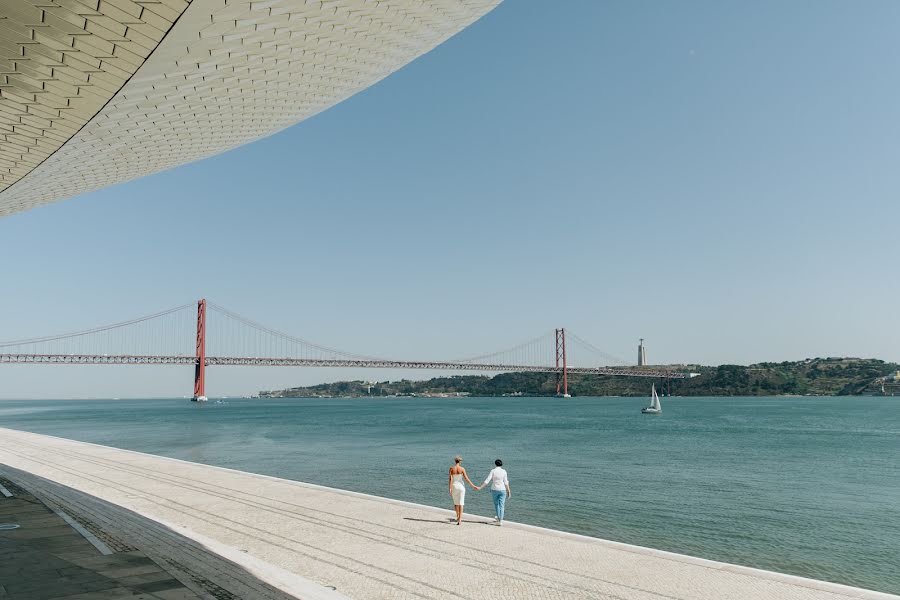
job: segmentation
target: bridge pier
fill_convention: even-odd
[[[206,364],[205,339],[206,300],[201,298],[198,302],[196,339],[196,354],[195,373],[193,401],[198,401],[202,402],[207,400],[205,393],[205,368]]]

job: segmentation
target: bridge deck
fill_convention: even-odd
[[[899,599],[893,596],[510,523],[499,529],[480,517],[468,517],[460,528],[451,524],[450,511],[29,433],[0,429],[0,471],[27,484],[87,506],[81,491],[169,526],[183,536],[229,552],[228,558],[274,586],[291,587],[289,573],[336,589],[340,594],[357,599],[515,599],[720,600],[788,599],[792,600]],[[305,590],[296,595],[305,598],[326,598],[333,593]],[[527,490],[514,489],[514,503],[526,501]]]
[[[282,357],[239,357],[207,356],[202,363],[206,366],[272,366],[328,368],[367,368],[499,372],[520,372],[563,373],[559,367],[540,365],[463,362],[441,361],[418,361],[375,359],[317,359]],[[116,365],[197,365],[197,357],[184,355],[130,355],[88,354],[24,354],[0,353],[0,364],[93,364]],[[690,373],[676,371],[664,366],[614,367],[577,367],[569,366],[565,369],[568,374],[586,374],[631,377],[683,379],[692,377]]]

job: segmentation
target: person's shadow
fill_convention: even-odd
[[[437,519],[427,519],[407,517],[403,517],[404,520],[419,522],[426,522],[446,524],[453,524],[457,521],[455,517],[450,517],[445,520]],[[463,517],[462,522],[466,523],[483,524],[488,524],[490,523],[481,520],[475,521],[468,520]]]
[[[404,517],[404,520],[420,522],[427,522],[447,524],[457,521],[455,517],[450,517],[445,520],[437,519],[424,519],[420,518]]]

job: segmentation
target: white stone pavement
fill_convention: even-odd
[[[78,503],[79,510],[98,512],[105,503],[87,501],[81,492],[117,506],[107,512],[108,521],[125,520],[129,510],[175,529],[178,533],[220,553],[266,583],[301,598],[349,597],[356,600],[449,599],[568,599],[577,598],[629,600],[838,600],[856,598],[900,600],[895,596],[512,523],[497,528],[480,517],[468,517],[461,527],[450,524],[451,511],[74,441],[0,428],[0,471],[14,480],[25,472],[42,478],[22,482],[55,495],[55,501]],[[158,531],[140,542],[151,543],[162,536]],[[141,531],[133,527],[129,535],[142,536]]]

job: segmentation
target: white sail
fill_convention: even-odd
[[[641,412],[645,414],[657,414],[661,413],[661,407],[658,394],[655,389],[655,383],[652,386],[651,402],[649,407],[643,408]]]

